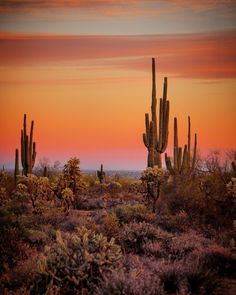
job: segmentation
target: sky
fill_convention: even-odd
[[[236,148],[235,128],[236,122],[236,2],[232,0],[168,0],[70,0],[66,1],[58,0],[0,0],[0,126],[1,130],[0,151],[0,167],[13,168],[15,148],[20,149],[20,132],[23,125],[23,114],[27,114],[28,128],[32,119],[35,123],[34,136],[37,147],[37,160],[47,157],[51,162],[58,160],[63,164],[71,157],[75,156],[80,158],[82,169],[96,169],[103,163],[105,169],[140,170],[146,167],[147,152],[142,141],[142,134],[145,129],[144,114],[150,112],[151,100],[151,58],[156,57],[157,98],[162,97],[163,77],[168,76],[168,98],[170,102],[170,117],[168,153],[172,155],[173,139],[173,118],[177,115],[179,130],[179,141],[182,146],[187,142],[187,118],[190,114],[192,125],[192,134],[197,132],[199,153],[204,154],[210,150],[227,150]]]

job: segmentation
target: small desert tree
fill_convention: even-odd
[[[164,182],[168,179],[169,173],[165,170],[156,166],[152,167],[149,167],[145,170],[143,172],[141,176],[142,183],[144,184],[145,188],[145,195],[147,199],[148,203],[152,204],[152,211],[155,212],[156,208],[156,203],[160,195],[161,188]]]

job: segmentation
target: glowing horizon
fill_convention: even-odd
[[[236,148],[236,139],[234,135],[236,124],[236,87],[236,29],[233,18],[236,8],[234,1],[223,1],[219,4],[212,1],[201,1],[197,4],[193,1],[108,1],[70,1],[66,4],[61,0],[47,1],[21,1],[7,0],[4,5],[0,2],[0,85],[0,123],[1,129],[0,164],[8,168],[13,167],[15,148],[20,148],[20,132],[23,122],[23,114],[27,114],[28,128],[31,120],[35,121],[34,138],[37,144],[37,160],[46,157],[53,161],[58,160],[64,163],[69,158],[75,156],[80,158],[82,168],[95,169],[103,162],[105,169],[123,169],[128,170],[143,169],[146,165],[147,153],[142,141],[142,134],[145,128],[144,114],[151,111],[151,57],[156,57],[157,100],[162,96],[162,85],[164,76],[168,76],[168,98],[170,102],[170,116],[168,154],[172,155],[173,131],[173,117],[178,116],[180,144],[185,145],[187,138],[187,116],[191,115],[192,133],[198,132],[198,147],[204,155],[207,150],[216,149],[227,150]],[[179,27],[175,25],[177,20],[186,21],[185,26]],[[124,23],[131,23],[131,28],[125,28]],[[213,29],[212,21],[218,19]],[[202,20],[202,24],[196,25],[196,21]],[[131,13],[125,10],[132,7]]]

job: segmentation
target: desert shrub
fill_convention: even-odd
[[[145,214],[147,213],[147,209],[145,205],[141,204],[138,204],[134,205],[120,205],[115,208],[114,211],[120,223],[128,223],[132,221],[140,222],[145,220]]]
[[[1,187],[5,187],[7,184],[8,174],[3,170],[1,170],[0,173],[0,185]]]
[[[59,287],[65,292],[69,292],[79,288],[86,288],[90,289],[102,279],[106,273],[118,267],[121,257],[120,247],[114,243],[114,238],[109,241],[102,234],[97,234],[83,227],[78,229],[77,233],[71,236],[66,240],[62,238],[60,233],[58,230],[56,241],[51,247],[46,250],[39,262],[39,271],[42,276],[41,286],[45,288],[55,285]]]
[[[27,250],[27,255],[25,255],[24,259],[17,260],[16,265],[6,270],[6,271],[0,278],[0,290],[2,290],[6,291],[0,294],[9,294],[29,295],[30,293],[30,288],[36,278],[37,272],[37,259],[38,253],[32,248],[28,249]]]
[[[30,229],[37,230],[41,230],[41,227],[45,225],[50,225],[56,228],[63,222],[65,221],[66,217],[63,213],[63,211],[59,208],[51,207],[53,208],[49,208],[42,213],[44,214],[30,214],[21,216],[21,219],[23,224],[25,228]]]
[[[206,172],[202,172],[201,174],[190,177],[186,176],[177,178],[173,183],[173,190],[166,199],[166,203],[169,210],[173,214],[177,214],[179,211],[184,210],[194,223],[200,225],[211,225],[217,228],[220,226],[229,226],[235,211],[235,205],[232,198],[227,194],[226,185],[222,175]]]
[[[19,183],[16,188],[15,192],[14,193],[15,200],[19,202],[21,205],[22,209],[23,209],[28,201],[29,195],[27,186],[25,184]]]
[[[198,250],[200,251],[204,249],[215,243],[211,240],[206,238],[199,234],[193,231],[188,231],[188,232],[175,236],[171,239],[170,238],[168,248],[169,256],[170,258],[174,260],[179,260],[187,257],[192,252]]]
[[[155,258],[159,258],[163,257],[163,253],[162,244],[160,241],[156,241],[152,242],[148,241],[150,242],[146,242],[142,247],[143,250],[146,256],[155,257]]]
[[[7,196],[10,196],[11,193],[14,189],[15,184],[14,183],[14,178],[4,170],[0,170],[0,189],[3,188],[5,189]]]
[[[95,291],[95,294],[104,295],[112,294],[116,295],[120,295],[124,294],[129,295],[141,295],[145,294],[150,295],[164,295],[163,287],[158,276],[155,273],[156,262],[146,257],[142,257],[138,255],[128,254],[124,257],[122,269],[116,270],[109,274],[101,284]]]
[[[170,258],[170,245],[173,238],[173,234],[170,233],[159,228],[156,229],[157,233],[157,239],[153,241],[148,241],[142,246],[144,254],[149,257],[163,258],[168,259]]]
[[[183,272],[183,278],[185,287],[188,292],[188,293],[193,294],[213,294],[212,293],[218,285],[219,284],[219,280],[217,276],[215,271],[207,269],[204,265],[201,264],[201,261],[197,260],[193,262],[190,261],[185,263],[185,266]]]
[[[230,182],[229,183],[228,182],[226,186],[228,195],[231,196],[232,196],[232,198],[236,199],[236,178],[231,178]]]
[[[69,215],[59,224],[59,229],[66,232],[71,232],[75,230],[76,228],[80,226],[81,222],[80,218],[76,217],[78,216],[73,216]]]
[[[88,210],[94,210],[103,208],[103,202],[101,198],[97,198],[89,196],[83,195],[81,196],[76,196],[74,203],[74,207],[75,209]]]
[[[151,225],[146,223],[147,222],[141,222],[139,223],[131,223],[127,224],[122,228],[121,233],[119,239],[121,245],[125,252],[142,253],[143,251],[143,244],[144,244],[149,241],[153,241],[157,239],[158,237],[158,232],[156,228]]]
[[[95,294],[100,295],[111,295],[109,294],[118,295],[144,295],[142,294],[151,295],[163,295],[165,294],[159,279],[158,277],[153,277],[152,273],[145,270],[138,269],[129,272],[125,271],[114,272],[106,278],[104,282],[98,287]]]
[[[236,255],[231,253],[230,250],[220,246],[216,244],[212,244],[205,248],[199,250],[192,253],[190,259],[200,260],[201,264],[207,269],[216,272],[221,275],[226,275],[226,274],[230,275],[234,273],[235,269]]]
[[[11,267],[16,264],[17,260],[21,258],[25,257],[26,249],[26,245],[24,242],[25,232],[21,225],[16,219],[14,215],[9,211],[1,207],[0,212],[0,254],[1,252],[0,259],[0,275],[2,271],[4,271],[5,267]]]
[[[141,181],[140,180],[136,180],[128,177],[124,177],[118,176],[120,177],[115,177],[114,176],[113,181],[119,183],[121,185],[122,189],[122,191],[124,191],[132,193],[136,193],[140,192]]]
[[[165,231],[158,229],[158,237],[156,241],[150,241],[144,244],[143,247],[144,253],[148,256],[159,258],[163,258],[167,259],[171,261],[178,261],[184,259],[188,259],[196,251],[203,251],[203,249],[208,249],[212,244],[213,246],[215,242],[202,236],[193,231],[188,232],[180,234],[171,234]]]
[[[158,166],[152,167],[154,168],[149,167],[145,170],[143,172],[141,176],[141,180],[145,188],[145,197],[148,203],[148,204],[152,206],[152,211],[155,212],[156,208],[156,203],[160,195],[161,188],[163,185],[167,180],[169,176],[169,172],[165,170],[157,167]]]
[[[2,187],[0,187],[0,206],[2,206],[6,204],[8,200],[8,198],[6,188]]]
[[[97,178],[95,174],[94,175],[88,174],[82,174],[81,177],[82,182],[83,182],[88,189],[92,188],[95,184],[97,182],[96,180]]]
[[[205,204],[204,197],[200,188],[200,180],[197,178],[192,177],[188,176],[184,176],[177,179],[175,180],[174,187],[175,192],[176,193],[171,196],[172,197],[169,201],[169,206],[172,212],[175,213],[182,209],[183,210],[192,214],[195,214],[200,212],[205,208]]]
[[[49,237],[45,232],[38,230],[34,230],[30,229],[29,231],[28,229],[26,236],[29,243],[36,246],[38,249],[42,249],[42,247],[46,245],[49,241]]]
[[[180,212],[175,214],[175,215],[166,214],[160,215],[156,218],[156,224],[162,229],[171,233],[179,233],[184,232],[189,225],[188,221],[188,217],[185,213],[185,211]]]
[[[108,234],[106,235],[110,237],[114,236],[113,237],[117,235],[119,231],[119,221],[116,215],[117,214],[112,213],[108,213],[104,216],[103,221],[103,225],[104,233]]]
[[[143,185],[141,181],[139,180],[134,180],[128,185],[127,189],[129,193],[136,194],[142,193],[143,189]]]
[[[106,192],[107,192],[108,188],[108,183],[101,183],[98,181],[96,179],[93,185],[89,187],[89,192],[96,194],[99,194],[100,195]]]
[[[108,192],[112,193],[116,193],[121,191],[122,187],[122,186],[119,182],[115,181],[111,181],[107,186],[107,188]]]
[[[180,291],[181,291],[181,285],[183,278],[183,266],[181,263],[177,262],[169,263],[171,262],[160,262],[158,266],[159,266],[156,272],[160,278],[160,280],[163,285],[164,290],[167,294],[168,293],[174,294]]]
[[[159,278],[164,290],[165,294],[212,294],[210,293],[216,286],[216,277],[215,273],[208,270],[198,261],[178,260],[180,261],[158,260],[153,266],[153,274]]]
[[[80,219],[80,227],[84,227],[93,232],[97,234],[98,232],[100,235],[101,231],[101,228],[99,223],[102,221],[100,217],[99,220],[99,222],[96,218],[89,216],[88,216],[85,218],[81,216]],[[106,234],[105,235],[106,237]]]

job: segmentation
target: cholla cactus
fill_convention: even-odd
[[[231,181],[228,183],[226,187],[227,187],[227,191],[229,195],[234,196],[232,197],[236,198],[236,178],[231,178]]]
[[[69,292],[70,290],[74,289],[91,288],[101,280],[105,274],[118,267],[121,257],[121,251],[120,246],[116,245],[114,239],[109,240],[101,234],[98,234],[84,227],[78,229],[77,234],[72,235],[68,240],[64,240],[61,236],[60,230],[56,232],[56,242],[49,248],[48,248],[39,262],[39,271],[46,279],[45,283],[48,284],[50,278],[51,280],[50,285],[57,285]]]
[[[27,187],[25,184],[19,183],[18,185],[17,183],[16,189],[14,195],[16,198],[21,204],[22,208],[23,208],[25,203],[29,200],[29,195]]]
[[[38,177],[32,174],[28,174],[28,176],[21,176],[19,179],[19,183],[17,186],[17,190],[18,192],[20,187],[20,193],[23,189],[24,190],[25,196],[26,199],[28,197],[31,201],[34,209],[42,204],[42,201],[50,201],[53,195],[51,186],[49,181],[48,178],[44,177]]]
[[[146,189],[146,195],[147,201],[152,203],[152,209],[154,213],[156,208],[156,203],[160,195],[161,186],[166,182],[169,176],[169,172],[165,170],[156,166],[152,167],[149,167],[145,170],[143,172],[141,176],[141,179]]]
[[[63,206],[65,210],[66,213],[69,212],[69,209],[71,205],[74,200],[74,196],[73,192],[70,188],[66,188],[62,190]]]
[[[64,179],[66,183],[66,187],[67,187],[71,188],[74,194],[76,193],[77,187],[79,183],[81,175],[80,173],[80,169],[79,167],[80,161],[78,158],[74,157],[75,158],[71,158],[64,167],[63,172]]]

